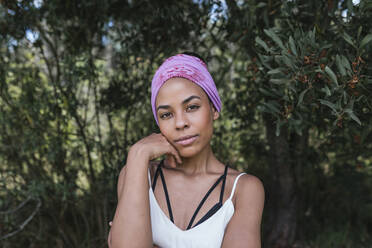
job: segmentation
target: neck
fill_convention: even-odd
[[[182,171],[187,175],[195,175],[206,174],[209,169],[218,162],[216,158],[213,153],[211,146],[208,144],[202,151],[194,156],[190,157],[182,157],[182,163],[177,165],[177,169],[181,170]]]

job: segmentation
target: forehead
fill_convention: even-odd
[[[208,97],[204,91],[200,86],[193,82],[184,78],[176,77],[168,80],[164,83],[160,89],[156,98],[156,105],[166,104],[170,104],[173,102],[181,102],[191,95],[199,96],[203,100],[208,100]]]

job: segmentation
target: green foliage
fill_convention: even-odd
[[[298,205],[294,213],[297,219],[293,236],[287,238],[287,246],[294,241],[316,247],[365,246],[371,242],[371,192],[372,124],[371,113],[372,69],[371,65],[372,29],[370,25],[372,5],[366,0],[355,6],[349,1],[226,1],[227,8],[218,1],[74,1],[43,1],[2,1],[0,9],[0,238],[18,229],[16,235],[0,240],[2,247],[103,247],[106,243],[108,224],[115,212],[117,175],[125,162],[127,151],[132,144],[144,136],[159,131],[153,119],[149,102],[151,77],[166,56],[187,50],[198,52],[206,59],[223,101],[221,117],[216,123],[213,148],[220,159],[239,169],[258,175],[265,184],[267,199],[264,216],[264,229],[277,230],[270,217],[281,217],[275,211],[286,204],[283,179],[291,179]],[[36,212],[23,229],[18,227]],[[270,235],[265,231],[263,241],[269,240]],[[275,153],[278,145],[284,152]]]
[[[358,53],[348,58],[337,49],[334,49],[333,41],[318,41],[316,29],[305,33],[299,29],[290,30],[285,34],[282,29],[264,30],[270,45],[260,38],[256,38],[257,45],[263,49],[258,55],[259,59],[257,65],[260,71],[259,82],[261,91],[266,96],[260,110],[276,117],[277,127],[286,122],[290,129],[300,134],[317,120],[322,120],[327,123],[318,122],[318,125],[327,125],[328,121],[333,121],[334,125],[342,125],[343,121],[350,119],[361,125],[361,121],[355,113],[355,109],[362,109],[358,106],[370,105],[368,94],[370,90],[369,79],[371,75],[362,75],[362,68],[365,62]],[[290,38],[280,38],[277,33]],[[334,117],[329,119],[329,114]]]

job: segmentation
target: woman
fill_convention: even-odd
[[[141,139],[130,148],[126,164],[119,175],[118,184],[118,202],[109,237],[109,246],[113,248],[126,247],[232,247],[261,247],[260,229],[264,200],[264,191],[261,181],[254,176],[239,172],[220,162],[213,153],[210,143],[213,132],[213,122],[219,118],[221,103],[217,90],[204,62],[194,54],[186,53],[168,58],[157,71],[152,81],[152,94],[151,99],[153,114],[161,132]],[[159,162],[150,161],[166,154],[166,159]]]

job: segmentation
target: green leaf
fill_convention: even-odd
[[[293,39],[291,35],[289,38],[289,43],[291,52],[296,56],[297,56],[297,50]]]
[[[355,48],[357,48],[352,40],[352,39],[347,33],[343,33],[343,37],[346,42],[347,42]]]
[[[291,80],[284,78],[280,78],[282,79],[271,79],[268,81],[274,84],[280,85],[283,84],[287,84],[291,82]]]
[[[276,69],[271,70],[266,73],[270,75],[275,74],[282,74],[282,72],[280,68],[276,68]]]
[[[333,111],[337,113],[338,111],[336,109],[336,105],[326,100],[320,99],[319,100],[322,105],[323,105],[327,106],[333,110]]]
[[[300,93],[298,102],[297,106],[299,106],[303,101],[304,96],[309,89],[306,89]]]
[[[266,56],[259,53],[258,54],[259,60],[261,61],[262,65],[269,69],[272,69],[270,63],[272,59],[272,57],[270,56]]]
[[[337,78],[333,71],[327,66],[325,68],[325,72],[329,75],[333,82],[338,86],[338,83]]]
[[[366,35],[363,39],[360,44],[360,47],[359,48],[361,49],[370,42],[372,41],[372,34],[367,34],[369,35]]]
[[[325,84],[324,88],[321,89],[322,92],[325,92],[326,96],[331,96],[331,92],[328,86],[326,85]]]
[[[348,99],[348,95],[346,91],[343,92],[343,98],[342,96],[343,102],[343,104],[346,104]],[[354,101],[353,99],[352,101]],[[353,102],[352,103],[353,105]]]
[[[347,109],[350,109],[352,112],[354,107],[355,98],[351,98],[347,106]]]
[[[341,104],[342,100],[340,97],[337,101],[336,105],[336,109],[341,109]]]
[[[277,119],[276,124],[276,133],[275,131],[277,137],[278,136],[280,135],[280,131],[281,123],[280,119]]]
[[[310,41],[312,42],[310,43],[315,43],[315,39],[316,27],[314,26],[313,30],[308,32],[308,36]]]
[[[273,104],[275,103],[269,102],[263,104],[265,105],[265,106],[274,113],[280,113],[280,110]]]
[[[294,84],[287,84],[288,89],[294,92],[295,93],[297,93],[297,91],[295,87],[292,85]],[[292,81],[288,82],[290,83]]]
[[[261,38],[257,36],[255,39],[255,42],[261,46],[262,47],[263,47],[266,52],[270,52],[271,51],[269,47],[267,45]]]
[[[347,15],[352,15],[354,7],[353,9],[353,1],[352,0],[348,0],[346,1],[348,13],[351,13]]]
[[[361,125],[361,121],[360,120],[353,112],[354,111],[346,111],[348,112],[345,111],[349,116],[351,118],[355,121],[360,125]]]
[[[342,63],[344,67],[345,68],[349,70],[350,71],[352,70],[349,62],[347,58],[343,55],[342,54],[341,59]]]
[[[342,63],[341,59],[339,55],[336,55],[336,64],[338,68],[338,70],[341,74],[342,76],[346,76],[346,71]]]
[[[277,36],[273,30],[264,29],[265,34],[269,36],[282,50],[285,50],[285,48],[282,41],[281,40],[278,35]]]
[[[276,96],[274,94],[263,88],[259,88],[259,91],[263,93],[264,95],[269,96]]]
[[[357,36],[358,41],[359,40],[361,32],[362,32],[363,26],[360,26],[358,29]]]
[[[296,69],[293,67],[295,67],[291,60],[286,56],[282,56],[282,59],[285,64],[289,67],[293,69]]]

